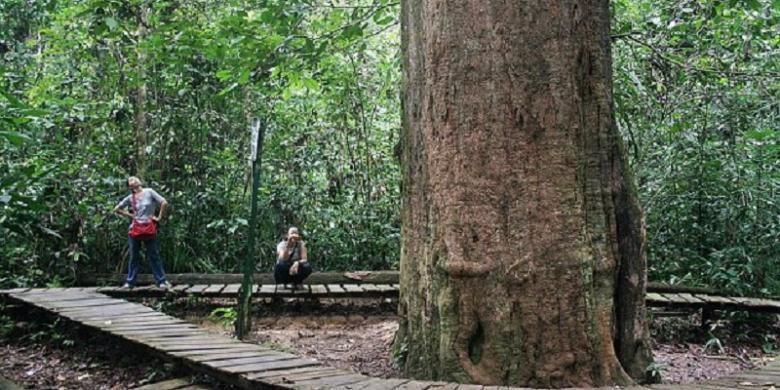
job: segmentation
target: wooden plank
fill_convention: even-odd
[[[709,304],[722,305],[733,305],[738,303],[733,300],[726,297],[719,296],[713,295],[704,295],[694,294],[694,298],[695,297]]]
[[[440,382],[422,382],[428,387],[425,389],[436,390],[455,390],[459,388],[460,384],[456,383]],[[485,386],[485,390],[489,388],[495,390],[505,390],[512,389],[508,387],[494,386],[486,387]],[[621,389],[627,389],[622,387],[621,387]]]
[[[117,304],[116,300],[112,300],[110,297],[105,299],[90,299],[86,300],[70,301],[48,302],[42,305],[52,309],[63,310],[82,308],[94,307],[103,306],[116,306]]]
[[[129,289],[116,286],[108,286],[106,287],[99,287],[97,290],[98,293],[113,293],[123,291],[130,291]]]
[[[222,291],[223,296],[224,295],[229,295],[238,294],[239,291],[241,286],[240,284],[229,284],[225,286],[225,287]]]
[[[140,318],[148,319],[165,318],[164,316],[157,312],[148,312],[127,313],[98,313],[90,315],[77,316],[73,316],[73,318],[81,322],[98,321],[109,322],[113,323],[117,321],[128,320]],[[60,314],[64,316],[71,316],[68,314]]]
[[[346,291],[341,285],[337,284],[326,284],[326,288],[327,288],[330,295],[345,295]]]
[[[71,291],[69,292],[64,289],[60,288],[32,288],[22,292],[16,292],[13,294],[21,294],[27,296],[40,296],[49,295],[53,296],[60,295],[84,295],[95,294],[91,292],[77,291]]]
[[[293,287],[293,285],[287,285],[291,287],[286,288],[282,285],[277,285],[275,295],[282,297],[292,297],[307,296],[311,295],[309,285],[303,285],[299,287]]]
[[[224,289],[226,285],[224,284],[212,284],[201,292],[204,295],[219,295],[220,292]]]
[[[135,317],[128,317],[105,321],[91,320],[93,321],[82,321],[86,324],[101,326],[114,326],[118,327],[127,326],[141,326],[148,325],[152,326],[163,325],[183,325],[196,326],[191,323],[158,313],[155,317],[151,315]]]
[[[164,348],[172,346],[179,346],[183,345],[196,346],[221,345],[241,345],[241,343],[233,341],[229,339],[214,339],[206,337],[202,337],[204,334],[198,334],[196,335],[187,335],[176,337],[165,337],[161,336],[155,337],[149,337],[145,338],[148,343]],[[127,333],[123,333],[123,335],[128,335]]]
[[[290,370],[269,371],[263,374],[268,374],[268,376],[263,377],[263,382],[273,384],[294,384],[299,381],[317,379],[332,376],[338,376],[347,374],[351,374],[351,372],[326,366],[313,366]]]
[[[647,293],[646,296],[646,301],[649,303],[653,303],[668,304],[669,300],[660,294],[658,293]]]
[[[678,295],[689,302],[695,304],[699,304],[699,305],[705,303],[704,301],[696,297],[689,293],[679,293]]]
[[[146,315],[135,317],[123,317],[106,320],[98,320],[82,319],[81,322],[88,325],[100,327],[101,326],[111,326],[115,325],[117,326],[133,324],[141,325],[142,324],[154,324],[169,323],[186,324],[186,321],[181,320],[158,313],[155,313],[158,315]]]
[[[419,381],[413,380],[394,388],[394,390],[423,390],[431,388],[442,387],[446,386],[446,384],[439,385],[429,381]]]
[[[780,311],[780,302],[766,299],[758,298],[731,298],[739,303],[752,309],[762,309],[766,311],[771,311],[775,312]]]
[[[187,283],[182,284],[174,285],[172,289],[173,292],[182,293],[186,292],[192,285]]]
[[[214,361],[230,359],[245,358],[257,356],[261,356],[276,353],[276,351],[265,351],[249,350],[247,351],[224,353],[202,354],[193,356],[189,356],[188,359],[198,362],[205,361]]]
[[[249,357],[224,360],[219,359],[215,360],[201,360],[210,366],[217,368],[226,367],[231,367],[257,363],[276,362],[295,359],[299,357],[291,354],[281,353],[274,353],[272,354],[260,355]]]
[[[363,389],[371,384],[376,382],[377,380],[381,380],[380,378],[370,377],[366,377],[366,379],[362,381],[357,382],[344,385],[330,387],[333,389],[348,390],[359,389]]]
[[[260,286],[259,287],[258,294],[261,295],[274,295],[276,292],[276,287],[278,287],[274,284],[265,284]]]
[[[341,284],[342,288],[348,293],[355,294],[359,294],[364,292],[364,291],[359,285],[353,284]]]
[[[368,293],[376,293],[382,291],[374,284],[362,284],[358,286],[365,292]]]
[[[139,316],[143,314],[158,314],[151,309],[135,306],[130,305],[119,305],[83,308],[62,309],[55,311],[60,315],[74,318],[83,319],[95,317],[104,318],[108,318],[120,316]]]
[[[320,365],[315,366],[308,366],[304,367],[287,369],[258,372],[245,375],[246,378],[252,380],[273,381],[283,377],[308,373],[315,373],[329,370],[333,370],[333,368]]]
[[[281,369],[321,365],[319,362],[313,359],[302,359],[295,359],[251,364],[226,367],[221,367],[223,371],[239,374],[243,373],[258,372],[270,370],[276,370]]]
[[[197,336],[201,335],[206,336],[209,334],[203,330],[189,328],[185,329],[177,329],[172,329],[165,330],[157,329],[150,329],[152,330],[145,329],[137,330],[115,331],[112,330],[113,333],[130,336],[144,336],[151,338],[154,336],[160,337],[164,335],[176,336],[177,340],[179,338]]]
[[[315,285],[310,285],[311,294],[316,296],[319,295],[327,295],[328,291],[325,285],[317,284]]]
[[[349,390],[389,390],[394,389],[411,381],[407,379],[388,379],[374,378],[367,381],[357,383],[354,387],[352,386],[344,387],[346,386],[334,386],[334,389]]]
[[[330,389],[336,386],[342,386],[365,381],[369,377],[358,374],[350,373],[343,375],[322,377],[322,378],[299,381],[295,383],[296,387],[301,386],[301,387],[317,389]]]
[[[150,344],[150,346],[163,350],[165,352],[188,351],[198,351],[212,349],[223,349],[230,348],[235,346],[235,344],[224,343],[226,344],[206,344],[200,345],[184,344],[160,345]]]
[[[209,287],[209,285],[207,284],[195,284],[190,287],[186,292],[188,294],[199,294]]]
[[[233,353],[254,352],[258,352],[258,350],[246,344],[241,344],[232,346],[219,348],[190,350],[172,351],[168,351],[171,355],[179,357],[185,357],[191,359],[197,359],[198,356],[213,354],[226,354]]]
[[[99,326],[101,329],[113,332],[120,332],[140,331],[144,330],[149,331],[155,331],[178,330],[184,331],[191,330],[199,330],[201,329],[193,325],[170,323],[162,323],[158,324],[144,324],[129,326],[131,325],[117,326]]]
[[[89,318],[110,318],[120,316],[139,316],[143,314],[156,315],[160,314],[153,310],[139,305],[129,304],[117,304],[119,305],[85,308],[65,309],[57,311],[58,313],[64,316],[75,317],[84,319]]]
[[[685,299],[679,296],[679,294],[671,293],[662,293],[664,294],[660,294],[667,299],[670,302],[674,304],[688,304],[689,302]]]
[[[398,292],[398,287],[391,285],[376,285],[377,289],[382,292],[385,293],[393,293],[397,294]]]

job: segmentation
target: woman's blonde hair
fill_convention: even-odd
[[[126,183],[129,186],[131,182],[136,182],[139,184],[137,185],[142,185],[142,181],[137,177],[135,176],[131,176],[127,178]]]

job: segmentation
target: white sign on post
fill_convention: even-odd
[[[253,118],[250,125],[251,133],[251,149],[250,153],[251,153],[250,161],[253,162],[257,161],[258,144],[260,121],[258,118]]]

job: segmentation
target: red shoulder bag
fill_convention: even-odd
[[[147,222],[141,222],[134,218],[131,224],[128,234],[131,238],[138,240],[148,240],[156,238],[157,232],[157,224],[155,220],[150,220]],[[133,213],[136,214],[137,212],[135,194],[131,194],[131,204],[133,209]]]

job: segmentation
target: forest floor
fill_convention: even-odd
[[[0,375],[27,388],[44,389],[122,389],[185,375],[174,367],[157,359],[81,327],[61,323],[45,325],[36,318],[19,318],[19,313],[13,313],[12,321],[0,311]],[[394,302],[372,299],[318,303],[290,301],[281,305],[258,304],[251,341],[277,349],[315,358],[329,365],[379,377],[401,377],[400,373],[393,363],[392,344],[398,325]],[[773,356],[780,332],[780,321],[774,316],[723,318],[704,330],[699,327],[698,316],[694,313],[686,316],[656,318],[652,324],[655,367],[661,374],[665,383],[688,383],[725,376],[738,371],[759,367]],[[169,313],[189,320],[215,333],[230,335],[229,317],[219,317],[227,312],[217,308],[229,306],[229,301],[184,301],[175,303],[151,301],[146,302]],[[2,324],[11,321],[12,327],[3,331]]]

